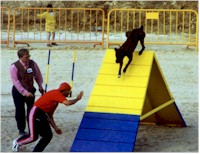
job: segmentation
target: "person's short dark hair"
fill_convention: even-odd
[[[53,8],[52,4],[48,4],[47,7],[48,8]]]
[[[25,55],[29,55],[29,50],[27,49],[20,49],[20,51],[19,49],[17,53],[19,58],[23,57]]]

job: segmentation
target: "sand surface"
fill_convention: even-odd
[[[198,152],[198,53],[194,47],[186,48],[186,46],[157,46],[147,45],[146,50],[154,50],[171,91],[176,101],[178,107],[188,127],[184,128],[163,126],[141,125],[140,124],[135,145],[135,152]],[[46,148],[44,152],[69,152],[80,123],[93,87],[106,50],[104,49],[78,48],[77,50],[77,57],[75,65],[75,71],[73,93],[74,98],[82,89],[84,92],[84,96],[82,100],[73,106],[65,107],[64,105],[60,105],[54,114],[54,118],[58,126],[62,129],[63,133],[62,135],[57,135],[52,129],[54,136],[50,143]],[[18,131],[16,128],[16,122],[14,117],[15,113],[15,109],[11,93],[12,84],[9,73],[10,65],[18,59],[16,53],[17,49],[8,49],[2,46],[1,53],[1,152],[11,152],[13,138],[14,139],[18,137]],[[49,75],[48,90],[56,88],[64,81],[71,82],[71,76],[73,53],[74,49],[58,50],[54,47],[51,52],[50,70]],[[40,50],[35,49],[30,50],[31,58],[36,61],[40,68],[45,82],[46,66],[47,64],[48,50]],[[31,152],[37,142],[23,146],[21,151],[27,152]],[[41,95],[37,91],[36,96],[36,100]],[[117,76],[118,69],[116,70],[116,78]]]

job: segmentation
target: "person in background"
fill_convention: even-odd
[[[57,134],[62,134],[61,128],[57,127],[57,126],[54,120],[53,115],[58,105],[58,104],[62,104],[66,106],[69,106],[74,104],[81,99],[83,95],[83,91],[80,92],[75,99],[69,100],[65,98],[70,94],[71,88],[71,86],[67,83],[65,82],[61,84],[60,85],[58,89],[51,90],[46,93],[39,98],[34,104],[34,105],[31,110],[29,116],[29,126],[30,124],[29,130],[30,134],[21,136],[20,138],[14,140],[12,150],[15,152],[19,151],[21,146],[35,141],[37,140],[39,135],[42,137],[33,150],[33,152],[42,152],[45,148],[50,142],[53,136],[50,125],[52,126]]]
[[[30,60],[29,50],[27,49],[21,49],[17,52],[19,59],[11,65],[10,70],[10,74],[13,85],[12,90],[12,96],[14,101],[15,107],[15,118],[17,123],[17,127],[20,135],[27,134],[25,131],[26,125],[26,114],[28,118],[28,116],[31,109],[35,100],[35,94],[36,90],[34,86],[34,80],[36,81],[39,87],[39,90],[42,95],[44,92],[42,85],[43,81],[42,75],[40,70],[37,64],[32,60]],[[25,112],[25,104],[26,102],[27,110],[27,115]]]
[[[47,11],[41,14],[37,14],[37,18],[41,18],[40,19],[44,18],[45,20],[45,30],[47,33],[47,38],[48,42],[47,46],[49,47],[53,47],[51,46],[53,45],[57,46],[59,44],[55,43],[55,35],[56,19],[56,15],[55,13],[51,8],[53,8],[52,4],[48,4],[47,7],[48,8],[49,8]],[[51,34],[52,36],[52,43],[50,40]]]

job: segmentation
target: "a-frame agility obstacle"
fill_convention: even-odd
[[[154,52],[150,51],[144,51],[140,57],[137,52],[134,51],[133,60],[126,73],[119,78],[118,79],[117,74],[119,67],[115,62],[115,51],[108,49],[105,54],[103,62],[99,72],[85,112],[74,141],[70,151],[73,152],[130,152],[134,151],[134,147],[138,129],[139,123],[148,123],[178,126],[187,127],[177,107],[174,99],[168,87],[163,74],[157,60]],[[124,59],[124,63],[125,65],[128,59]]]

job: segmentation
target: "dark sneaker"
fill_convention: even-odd
[[[59,45],[56,43],[52,43],[52,45],[57,46]]]
[[[14,141],[13,139],[13,143],[12,150],[14,152],[19,152],[20,146],[17,142],[16,138]]]
[[[52,45],[51,44],[47,44],[47,47],[52,47]]]

